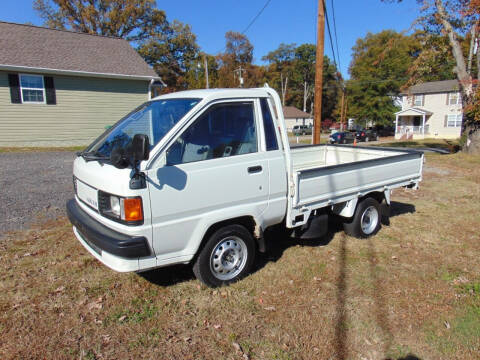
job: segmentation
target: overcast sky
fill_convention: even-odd
[[[242,32],[259,12],[268,0],[203,0],[176,0],[163,1],[157,0],[157,6],[165,11],[169,20],[177,19],[192,26],[192,30],[196,34],[198,43],[205,52],[215,54],[223,50],[225,41],[224,36],[225,32],[231,30]],[[408,30],[418,14],[418,7],[415,0],[406,0],[399,4],[384,3],[380,0],[333,0],[338,42],[340,68],[343,75],[348,79],[348,66],[351,60],[351,49],[357,38],[363,37],[369,32],[378,32],[385,29],[393,29],[399,31]],[[317,0],[270,0],[269,4],[246,33],[254,47],[254,61],[259,64],[263,55],[277,48],[280,43],[316,43],[316,22]],[[30,22],[36,25],[42,25],[42,21],[32,9],[32,0],[0,0],[0,20],[21,23]],[[332,0],[325,0],[330,17],[330,24],[333,36]],[[328,34],[326,29],[325,54],[332,58]]]

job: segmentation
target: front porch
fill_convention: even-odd
[[[426,110],[421,109],[417,108],[411,108],[395,113],[396,117],[395,126],[395,139],[402,139],[406,140],[411,139],[423,139],[430,136],[429,127],[428,121],[433,113]]]

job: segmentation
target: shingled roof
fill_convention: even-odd
[[[309,114],[300,110],[295,107],[291,106],[286,106],[284,107],[283,108],[284,118],[310,118],[313,117]]]
[[[418,94],[439,93],[454,92],[460,90],[458,80],[445,80],[443,81],[427,82],[415,85],[409,88],[403,95]]]
[[[0,69],[9,70],[37,70],[49,73],[74,73],[86,75],[117,78],[158,79],[158,75],[124,39],[52,29],[28,25],[0,22]]]

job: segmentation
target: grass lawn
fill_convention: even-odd
[[[102,265],[86,252],[74,237],[68,221],[64,218],[37,226],[27,231],[10,234],[0,245],[0,358],[151,359],[407,359],[463,359],[480,358],[480,158],[461,154],[445,155],[427,154],[423,181],[419,190],[398,190],[394,191],[391,222],[370,240],[360,240],[349,237],[337,229],[320,241],[300,242],[278,235],[269,239],[273,251],[260,259],[256,271],[246,279],[229,287],[217,289],[206,288],[194,279],[188,267],[180,266],[166,268],[141,275],[115,273]]]

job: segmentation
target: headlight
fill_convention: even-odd
[[[99,212],[104,216],[122,223],[133,225],[143,224],[143,209],[141,197],[131,197],[127,198],[114,195],[99,191],[98,196]]]
[[[110,207],[112,214],[120,218],[121,216],[121,210],[120,199],[117,197],[112,195],[111,197],[110,195]]]

